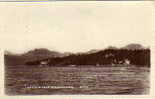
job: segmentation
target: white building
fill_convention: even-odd
[[[126,59],[125,60],[124,64],[128,64],[129,65],[130,64],[130,60]]]

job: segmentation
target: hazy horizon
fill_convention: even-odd
[[[48,48],[35,48],[26,50],[23,52],[15,52],[5,49],[4,51],[5,53],[18,54],[22,54],[30,52],[28,51],[41,50],[47,50],[61,53],[76,53],[74,54],[79,53],[87,53],[87,52],[96,50],[97,51],[104,50],[110,47],[113,47],[119,49],[123,49],[121,48],[125,47],[129,45],[134,45],[132,44],[136,45],[134,44],[138,45],[142,46],[141,47],[145,49],[146,48],[150,48],[150,46],[145,46],[141,44],[133,43],[131,44],[130,44],[123,46],[119,47],[121,46],[118,47],[114,46],[108,46],[104,48],[100,49],[91,49],[84,51],[75,52],[67,51],[62,51],[64,52],[57,50],[52,50]]]

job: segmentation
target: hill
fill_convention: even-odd
[[[6,51],[4,56],[5,60],[5,64],[8,65],[24,65],[26,62],[31,61],[35,61],[44,59],[54,57],[62,57],[69,54],[65,53],[65,54],[54,51],[50,51],[50,50],[43,48],[39,48],[41,49],[35,49],[27,52],[23,54],[14,54],[8,51]]]
[[[116,64],[126,64],[141,65],[145,65],[150,66],[150,49],[144,47],[138,44],[131,44],[124,47],[120,48],[113,47],[111,46],[103,50],[91,50],[87,52],[80,53],[62,53],[54,51],[51,51],[47,49],[42,48],[40,49],[36,49],[29,51],[26,53],[19,55],[9,54],[9,52],[8,51],[6,55],[5,53],[5,64],[7,65],[11,65],[15,66],[20,65],[39,65],[44,64],[52,66],[69,65],[106,65],[111,64],[109,65]],[[128,64],[127,62],[128,60]]]

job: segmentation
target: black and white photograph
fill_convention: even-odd
[[[78,3],[45,3],[41,4],[31,3],[30,4],[24,3],[15,3],[14,5],[8,4],[8,6],[0,4],[0,9],[6,8],[1,17],[0,22],[1,28],[0,32],[3,34],[0,38],[4,53],[4,91],[5,95],[11,95],[15,96],[22,95],[109,95],[150,95],[151,85],[151,70],[152,66],[151,61],[151,40],[152,36],[151,32],[152,24],[152,10],[153,6],[150,6],[150,2],[143,3],[139,2],[136,3],[132,2],[127,3],[105,2],[103,3],[84,3],[86,4]]]

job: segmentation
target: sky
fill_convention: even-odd
[[[0,43],[3,49],[16,53],[22,53],[31,50],[35,48],[47,48],[51,50],[59,51],[64,52],[83,52],[88,51],[92,49],[103,49],[109,46],[121,47],[131,43],[136,43],[141,44],[145,46],[149,46],[151,41],[152,25],[152,7],[150,2],[127,2],[129,3],[124,2],[120,2],[112,2],[86,3],[79,3],[75,2],[67,3],[60,2],[60,3],[49,2],[39,3],[11,3],[13,4],[7,3],[8,4],[2,3],[0,5]]]

